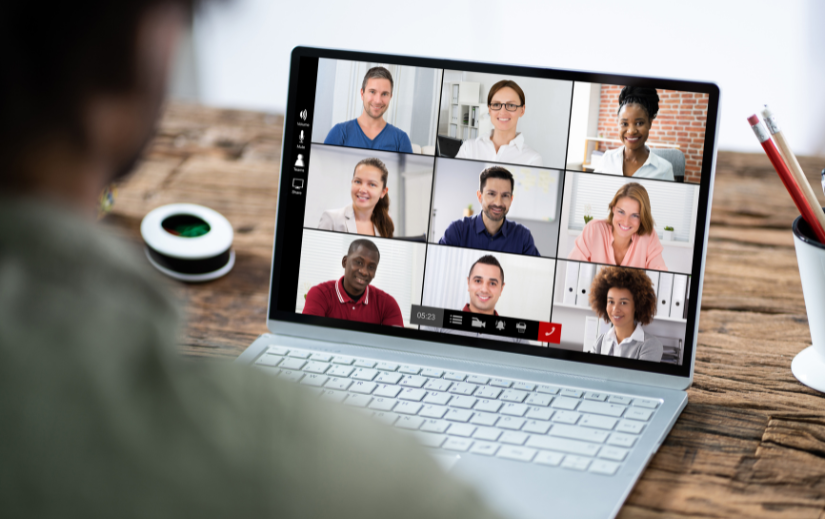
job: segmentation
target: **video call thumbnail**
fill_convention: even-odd
[[[687,321],[686,311],[691,278],[686,275],[629,268],[559,260],[555,280],[553,320],[562,324],[560,348],[588,353],[675,364],[682,364]]]
[[[573,83],[568,81],[553,80],[462,71],[445,70],[441,99],[438,131],[440,156],[447,157],[532,166],[563,168],[566,150],[567,133]]]
[[[316,145],[312,149],[304,222],[304,227],[389,238],[400,238],[423,242],[427,235],[434,159],[430,157],[334,146]]]
[[[553,292],[555,261],[550,259],[462,248],[428,245],[422,303],[423,306],[538,321],[549,321]]]
[[[436,162],[432,216],[429,239],[431,243],[535,256],[555,257],[558,237],[564,175],[563,171],[523,166],[458,160],[439,157]]]
[[[709,97],[705,94],[628,86],[575,82],[571,113],[567,168],[575,170],[681,182],[700,183]]]
[[[563,207],[560,225],[558,257],[563,258],[655,270],[690,273],[693,265],[694,236],[698,209],[699,186],[649,180],[637,180],[633,178],[596,175],[568,171],[565,181]]]
[[[366,237],[341,233],[304,229],[303,236],[295,313],[392,326],[418,327],[410,324],[411,306],[421,300],[426,246],[422,243]]]
[[[318,65],[315,107],[312,136],[313,143],[427,155],[435,155],[439,94],[442,81],[442,70],[380,63],[369,63],[321,58]]]

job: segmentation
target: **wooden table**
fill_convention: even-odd
[[[764,154],[719,153],[694,384],[689,390],[689,405],[626,502],[620,517],[716,517],[825,518],[825,398],[797,382],[789,370],[793,356],[811,343],[790,227],[797,212]],[[169,282],[189,313],[179,342],[183,354],[233,359],[258,335],[267,331],[265,326],[282,126],[282,116],[171,104],[163,118],[158,135],[135,175],[122,185],[115,209],[106,219],[118,232],[139,243],[139,221],[150,209],[171,202],[201,203],[222,212],[234,224],[237,262],[233,271],[222,279],[199,286]],[[818,172],[825,164],[825,158],[800,161],[814,186],[819,186]]]

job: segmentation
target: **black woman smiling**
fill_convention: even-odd
[[[608,173],[637,178],[650,178],[675,181],[672,164],[653,153],[646,145],[653,122],[659,110],[659,97],[655,89],[649,88],[625,86],[619,96],[618,123],[620,140],[624,146],[605,152],[601,166],[595,171],[599,173]]]

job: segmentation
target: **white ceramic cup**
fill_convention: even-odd
[[[812,341],[812,345],[797,355],[792,362],[792,371],[795,377],[803,383],[821,392],[825,392],[825,245],[818,241],[807,222],[801,216],[796,218],[793,225],[794,242]]]

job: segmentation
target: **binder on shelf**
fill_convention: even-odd
[[[576,292],[578,280],[579,268],[579,263],[567,262],[567,269],[565,279],[563,297],[563,304],[574,306],[576,302]]]
[[[590,308],[589,297],[593,278],[595,274],[595,265],[591,263],[579,263],[579,270],[576,297],[576,305],[581,307]]]
[[[685,297],[687,281],[687,277],[683,275],[674,275],[673,288],[671,299],[670,318],[682,318],[685,306]]]
[[[659,271],[655,271],[647,270],[646,273],[651,280],[652,281],[654,293],[658,294],[658,286],[660,275]]]
[[[594,344],[599,335],[599,319],[594,316],[586,316],[585,318],[583,344],[583,350],[586,351]]]
[[[671,299],[674,274],[662,272],[660,275],[657,298],[657,312],[656,317],[661,318],[666,318],[670,317]]]
[[[685,297],[685,304],[683,310],[683,319],[687,319],[688,315],[688,309],[690,302],[691,276],[688,276],[687,279]]]

